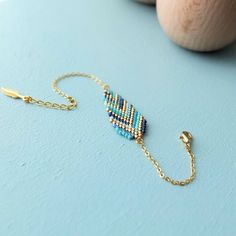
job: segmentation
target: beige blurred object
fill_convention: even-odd
[[[136,0],[139,2],[150,4],[155,4],[156,2],[156,0]]]
[[[201,51],[211,51],[223,48],[233,42],[236,38],[236,0],[156,0],[157,8],[157,13],[161,25],[166,34],[176,43],[181,46],[192,50]]]

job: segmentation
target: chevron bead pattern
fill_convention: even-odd
[[[144,118],[135,108],[119,95],[109,90],[104,92],[104,97],[105,103],[110,120],[117,132],[118,133],[128,139],[134,139],[141,138],[144,134],[146,131],[146,121]]]

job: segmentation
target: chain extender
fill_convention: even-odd
[[[96,76],[84,73],[77,72],[73,72],[71,73],[67,73],[62,75],[57,78],[52,82],[51,86],[54,92],[56,93],[67,100],[69,104],[63,104],[46,101],[40,100],[27,95],[22,95],[17,91],[11,89],[5,88],[1,88],[1,92],[7,96],[17,99],[19,98],[23,100],[24,102],[29,103],[48,108],[63,110],[72,110],[77,107],[77,102],[75,98],[61,91],[58,86],[58,83],[63,80],[72,77],[84,77],[95,82],[97,84],[104,90],[110,89],[109,88],[109,86],[101,80],[96,77]]]

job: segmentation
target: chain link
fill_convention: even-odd
[[[70,72],[72,73],[67,73],[60,76],[56,79],[53,81],[51,86],[54,92],[66,99],[69,103],[70,104],[60,104],[33,98],[30,96],[23,96],[23,100],[27,103],[29,103],[48,108],[63,110],[71,110],[77,107],[77,102],[75,98],[61,91],[58,86],[58,83],[63,80],[72,77],[83,77],[93,81],[99,85],[103,90],[105,90],[109,89],[109,86],[101,80],[96,77],[96,76],[84,73],[78,72]]]
[[[139,138],[141,139],[136,139],[137,144],[139,144],[141,148],[145,155],[153,165],[156,169],[160,177],[161,178],[166,181],[172,184],[173,185],[184,186],[192,182],[195,178],[195,157],[192,151],[190,142],[186,142],[182,140],[185,146],[185,148],[188,153],[190,157],[190,163],[191,173],[190,177],[187,178],[183,180],[175,180],[165,174],[160,165],[150,153],[147,149],[147,147],[145,146],[143,138]]]

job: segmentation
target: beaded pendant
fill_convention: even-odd
[[[114,128],[116,129],[117,133],[123,136],[128,139],[135,139],[142,138],[142,137],[146,131],[146,126],[147,122],[144,118],[144,116],[139,113],[135,108],[119,95],[115,93],[110,90],[108,90],[104,92],[104,103],[106,107],[106,109],[110,118],[110,122],[112,123]]]

